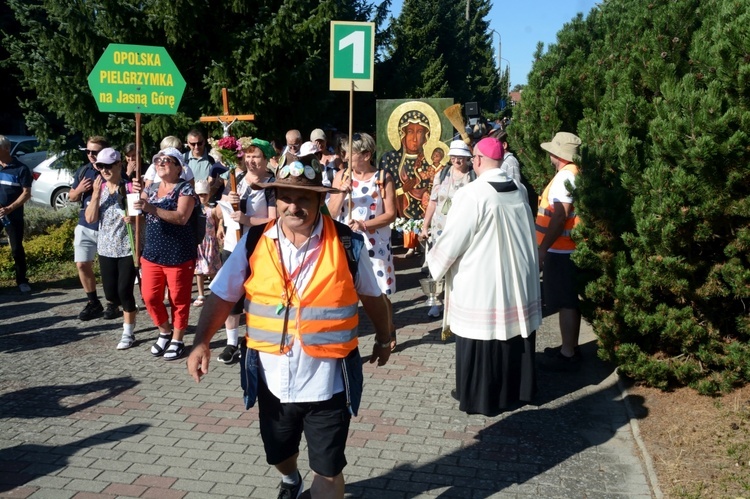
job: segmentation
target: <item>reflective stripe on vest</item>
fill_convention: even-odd
[[[550,205],[548,200],[549,196],[549,192],[554,181],[554,177],[547,186],[539,199],[539,205],[536,220],[536,231],[537,245],[541,244],[547,232],[554,210],[554,205]],[[571,237],[571,231],[579,221],[573,206],[571,209],[565,221],[563,231],[550,247],[550,249],[564,251],[572,251],[577,247]],[[575,164],[569,163],[561,169],[569,171],[576,175],[580,172]]]
[[[320,247],[316,260],[311,263],[310,279],[300,297],[292,282],[283,280],[289,274],[281,269],[275,240],[264,236],[259,240],[255,250],[249,257],[251,274],[245,283],[247,330],[247,346],[263,352],[277,354],[289,352],[291,337],[300,342],[303,349],[311,357],[326,358],[343,358],[356,348],[358,341],[358,297],[348,265],[348,260],[331,218],[324,215]],[[281,306],[281,298],[285,293],[284,285],[289,287],[285,292],[292,297],[289,311]],[[287,343],[281,346],[285,316],[288,312]],[[270,222],[265,230],[273,226],[274,222]]]

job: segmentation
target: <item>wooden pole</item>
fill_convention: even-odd
[[[235,167],[233,166],[229,168],[230,189],[231,193],[237,194],[237,182],[235,172]],[[242,231],[241,227],[236,230],[236,239],[238,243],[242,236]],[[231,205],[234,211],[240,211],[240,204],[236,203]]]
[[[135,132],[136,156],[135,177],[141,182],[141,113],[135,113]],[[141,216],[139,215],[135,217],[136,224],[135,225],[135,238],[134,259],[135,267],[139,268],[140,250],[141,226]]]
[[[355,83],[352,79],[351,84],[349,103],[349,119],[348,152],[348,174],[350,182],[353,182],[352,152],[353,142],[353,107],[354,99]],[[352,191],[350,190],[348,194],[348,213],[347,222],[351,222],[353,206]]]

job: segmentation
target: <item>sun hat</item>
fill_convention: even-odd
[[[260,149],[264,156],[266,160],[270,159],[276,156],[276,152],[270,142],[262,139],[257,138],[253,138],[250,143],[254,146]]]
[[[540,144],[541,148],[551,154],[562,159],[573,162],[577,161],[579,154],[579,150],[581,143],[581,139],[574,134],[567,132],[558,132],[551,141]]]
[[[203,194],[209,194],[210,190],[209,188],[209,184],[207,180],[196,180],[194,189],[196,194],[198,195]]]
[[[315,142],[313,141],[320,140],[327,141],[325,133],[322,129],[318,128],[316,128],[311,132],[310,137],[310,141]]]
[[[469,158],[473,156],[472,155],[469,146],[462,140],[453,140],[450,145],[449,156],[465,157]]]
[[[110,165],[121,160],[121,156],[119,152],[112,148],[105,148],[98,152],[96,159],[95,164],[105,164]]]
[[[157,158],[165,156],[168,156],[173,158],[177,161],[180,166],[184,167],[183,154],[177,149],[172,147],[168,147],[159,151],[160,152],[153,156],[152,161],[155,164]]]
[[[299,152],[297,156],[299,157],[303,157],[316,154],[316,153],[320,152],[318,145],[313,142],[309,141],[302,144],[300,148]]]
[[[282,156],[278,166],[276,178],[274,182],[268,182],[252,183],[251,187],[256,190],[260,189],[277,188],[289,188],[306,190],[324,193],[340,193],[338,189],[325,187],[322,183],[322,172],[320,164],[317,159],[312,156],[308,156],[300,158],[291,153],[287,153]]]
[[[502,160],[504,155],[503,144],[495,138],[487,137],[478,142],[475,147],[482,155],[493,160]]]

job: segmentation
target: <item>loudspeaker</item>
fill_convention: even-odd
[[[466,116],[470,118],[479,116],[480,115],[479,111],[479,107],[477,102],[467,102],[465,105],[465,110]]]

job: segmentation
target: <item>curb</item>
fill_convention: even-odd
[[[647,478],[651,487],[653,493],[656,499],[663,499],[664,497],[659,485],[652,457],[649,454],[645,444],[640,435],[638,420],[628,398],[629,392],[623,381],[618,369],[614,369],[617,377],[617,385],[623,399],[629,419],[632,433],[641,455]]]

